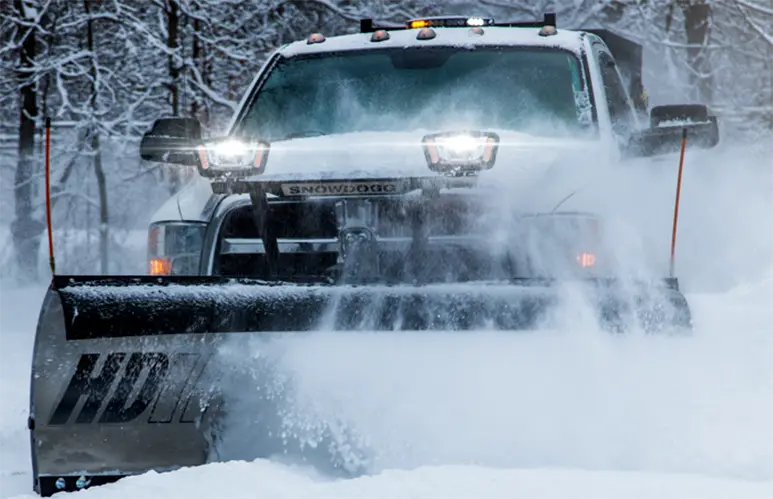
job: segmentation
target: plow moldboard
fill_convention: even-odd
[[[206,463],[216,434],[224,384],[235,368],[218,356],[218,349],[230,334],[259,334],[330,330],[504,330],[539,329],[562,299],[556,283],[542,279],[490,284],[465,283],[419,286],[363,286],[291,285],[214,277],[71,277],[56,277],[44,301],[37,330],[33,363],[30,421],[34,471],[40,492],[54,491],[54,481],[63,476],[67,485],[80,475],[94,478],[93,484],[111,477]],[[596,308],[601,321],[615,320],[642,303],[668,324],[689,325],[689,310],[674,282],[666,281],[651,287],[634,286],[630,301],[618,299],[621,288],[612,281],[592,280],[580,286],[590,305]],[[656,306],[659,294],[672,309]]]

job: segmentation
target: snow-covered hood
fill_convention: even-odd
[[[432,131],[420,130],[412,132],[365,132],[315,137],[275,142],[271,145],[265,172],[255,179],[281,181],[302,181],[422,177],[438,175],[428,168],[422,145],[422,138]],[[494,168],[479,173],[479,185],[483,188],[501,190],[514,195],[531,209],[540,210],[555,200],[559,200],[593,177],[593,172],[601,172],[609,160],[600,141],[546,137],[505,130],[492,130],[500,136],[500,142]]]
[[[423,177],[437,175],[428,168],[421,142],[423,137],[433,131],[420,130],[409,132],[363,132],[304,138],[272,142],[264,174],[253,178],[274,181],[301,181]],[[494,167],[479,174],[479,184],[482,188],[503,191],[510,197],[509,202],[517,200],[519,208],[535,210],[550,210],[562,199],[593,179],[609,162],[607,151],[599,141],[546,137],[505,130],[492,130],[500,136],[500,143]],[[165,207],[166,215],[176,215],[186,219],[199,219],[211,193],[206,180],[199,179],[178,195],[178,202]]]
[[[335,178],[339,179],[401,177],[412,177],[434,175],[428,168],[422,146],[422,138],[433,131],[420,130],[413,132],[362,132],[331,135],[272,142],[265,173],[259,177],[265,180],[303,180]],[[492,130],[500,136],[500,144],[495,167],[484,175],[502,175],[526,168],[530,165],[551,163],[571,149],[576,151],[593,147],[593,142],[543,137],[510,131]]]

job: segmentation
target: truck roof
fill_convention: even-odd
[[[422,30],[414,29],[388,30],[389,38],[381,41],[371,41],[372,33],[361,33],[342,35],[325,38],[322,42],[309,43],[308,39],[287,44],[280,49],[279,53],[287,57],[299,55],[384,48],[402,48],[436,46],[462,46],[466,47],[505,46],[548,47],[564,49],[579,54],[582,46],[584,32],[565,29],[557,29],[555,34],[547,36],[540,35],[540,28],[487,26],[478,28],[448,27],[437,27],[427,28],[434,30],[435,36],[430,39],[417,39],[417,34]]]

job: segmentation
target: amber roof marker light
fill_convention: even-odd
[[[555,26],[549,25],[545,25],[547,26],[542,27],[539,32],[539,36],[543,36],[544,37],[549,36],[553,36],[557,34],[557,30]]]
[[[389,32],[383,29],[379,29],[374,32],[373,33],[371,37],[371,42],[379,42],[389,40],[390,38]]]
[[[428,40],[432,39],[436,37],[436,32],[431,28],[422,28],[418,33],[416,37],[418,41],[419,40]]]
[[[313,33],[308,36],[307,40],[307,44],[312,45],[310,44],[315,44],[322,43],[326,40],[323,34],[319,33]]]

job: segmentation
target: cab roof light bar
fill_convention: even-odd
[[[386,30],[390,31],[421,28],[436,27],[482,27],[480,26],[503,27],[541,28],[548,26],[557,27],[556,18],[556,13],[545,13],[542,21],[510,22],[503,22],[499,23],[490,18],[480,17],[433,17],[413,19],[402,25],[375,26],[373,19],[360,19],[360,33],[372,33],[378,30]]]

